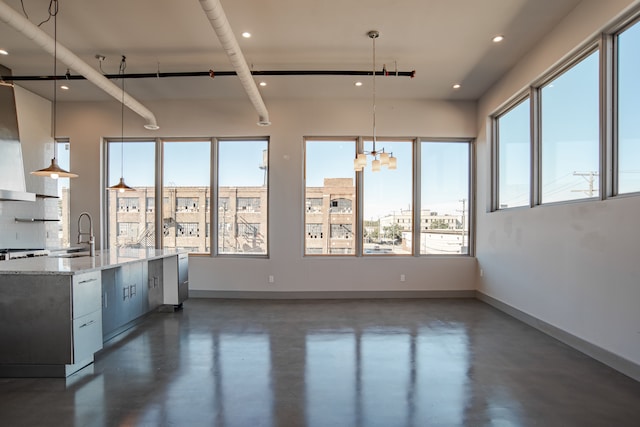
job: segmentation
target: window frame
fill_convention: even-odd
[[[219,158],[218,147],[219,142],[238,141],[265,141],[268,153],[270,149],[270,138],[266,136],[249,136],[229,138],[208,137],[198,138],[191,137],[149,138],[125,138],[123,143],[122,138],[102,138],[102,145],[103,160],[102,165],[102,178],[103,184],[109,180],[109,157],[115,154],[109,151],[116,149],[110,144],[129,143],[154,143],[154,192],[148,194],[147,198],[154,198],[152,209],[155,216],[155,249],[165,249],[164,242],[166,234],[163,226],[162,215],[165,201],[171,203],[170,199],[165,200],[163,180],[164,170],[164,143],[187,142],[209,142],[211,148],[210,152],[209,207],[198,204],[197,209],[192,213],[202,213],[203,208],[205,213],[204,229],[209,223],[209,229],[208,233],[200,227],[198,234],[205,234],[205,245],[210,252],[190,253],[191,256],[245,258],[269,258],[269,232],[270,228],[269,217],[269,158],[267,154],[266,177],[266,206],[260,206],[260,210],[264,210],[266,229],[260,232],[267,235],[266,253],[262,254],[248,253],[218,253],[217,245],[219,229],[218,218],[218,197],[213,197],[214,191],[217,196],[218,171],[218,162]],[[112,231],[110,225],[109,191],[107,185],[103,185],[104,190],[101,201],[103,218],[102,225],[102,233],[106,238],[101,241],[102,249],[109,249],[109,236]],[[149,213],[149,207],[145,198],[145,206],[138,206],[140,213]],[[118,205],[116,200],[115,210],[117,215]]]
[[[412,203],[411,226],[412,246],[410,254],[365,254],[363,246],[363,239],[365,224],[363,216],[364,192],[364,171],[355,172],[355,204],[351,206],[355,213],[355,220],[352,226],[352,239],[355,239],[355,250],[352,254],[334,253],[319,254],[315,252],[317,248],[307,248],[307,227],[306,218],[308,206],[307,200],[313,197],[308,197],[306,180],[307,172],[307,142],[355,141],[354,158],[357,152],[361,152],[365,140],[372,139],[366,136],[350,137],[340,137],[304,136],[303,141],[303,157],[304,173],[301,198],[303,202],[301,209],[303,246],[302,251],[302,257],[323,257],[332,258],[338,256],[348,257],[387,258],[426,257],[475,257],[475,229],[476,221],[475,200],[476,196],[475,177],[476,152],[475,147],[475,138],[457,138],[447,137],[443,138],[423,137],[389,137],[375,138],[381,142],[411,142],[412,164]],[[420,241],[420,225],[415,221],[420,219],[421,202],[420,198],[421,184],[421,167],[420,162],[421,144],[431,142],[449,142],[467,144],[469,152],[468,157],[468,232],[468,249],[466,254],[420,254],[420,245],[415,243]],[[331,230],[323,230],[327,238],[331,238]]]

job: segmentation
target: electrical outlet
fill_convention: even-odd
[[[269,275],[268,277],[268,281],[269,283],[273,283],[275,282],[274,277],[273,275]]]
[[[401,282],[405,282],[405,274],[401,274],[400,276],[400,280]]]

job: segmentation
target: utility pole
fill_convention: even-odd
[[[589,197],[593,197],[595,192],[598,190],[594,188],[595,178],[599,176],[599,174],[597,171],[581,172],[574,171],[573,174],[575,176],[580,176],[584,178],[588,183],[590,187],[586,190],[571,190],[571,192],[582,192],[589,196]]]
[[[462,215],[461,219],[462,225],[462,232],[461,230],[462,239],[461,252],[463,247],[464,249],[465,243],[465,223],[466,203],[467,199],[463,198],[458,201],[462,203],[462,211],[458,210]]]

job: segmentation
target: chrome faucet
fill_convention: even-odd
[[[90,256],[93,257],[95,256],[95,243],[93,230],[92,219],[91,215],[87,212],[82,212],[78,219],[78,237],[77,244],[85,243],[89,243],[89,248]],[[83,216],[87,216],[89,221],[89,232],[82,232],[81,227],[81,220]],[[83,234],[89,236],[89,239],[87,241],[83,241],[82,238]]]

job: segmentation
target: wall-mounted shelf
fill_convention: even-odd
[[[51,219],[33,218],[15,218],[15,222],[46,222],[59,221],[59,219]]]

